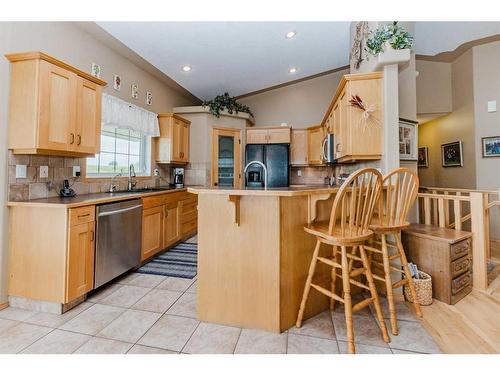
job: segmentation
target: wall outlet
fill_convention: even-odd
[[[297,176],[301,177],[302,174],[300,169],[298,169],[297,172]]]
[[[40,166],[39,173],[39,177],[42,178],[48,178],[48,166]]]
[[[16,165],[16,178],[27,178],[27,165]]]
[[[73,166],[73,177],[80,177],[80,166]]]
[[[156,176],[156,177],[160,176],[159,170],[156,168],[154,170],[154,176]]]
[[[488,101],[487,104],[487,110],[489,113],[498,111],[497,110],[497,104],[496,100],[492,100],[494,101]]]

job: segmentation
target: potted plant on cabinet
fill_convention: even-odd
[[[399,64],[410,60],[410,50],[413,46],[414,40],[413,36],[395,21],[392,24],[384,25],[374,30],[370,31],[365,50],[371,55],[377,57],[378,61],[378,66],[393,64]]]

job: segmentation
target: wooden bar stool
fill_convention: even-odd
[[[382,183],[382,175],[374,168],[365,168],[354,173],[342,184],[334,200],[329,222],[317,222],[305,227],[305,231],[316,236],[317,240],[310,265],[296,324],[297,328],[301,326],[304,312],[309,293],[311,287],[330,297],[330,309],[334,309],[336,301],[344,303],[349,353],[355,353],[352,313],[374,304],[383,339],[386,343],[390,341],[380,305],[375,283],[369,265],[369,260],[364,249],[365,242],[372,238],[373,233],[368,227],[380,194]],[[331,291],[312,282],[317,262],[321,262],[332,267],[331,279]],[[371,296],[352,306],[351,291],[350,286],[351,284],[370,291]],[[321,243],[331,245],[333,249],[332,256],[328,257],[319,257]],[[335,283],[337,276],[342,277],[343,295],[335,293]],[[365,274],[368,286],[354,278]],[[360,256],[356,255],[359,249]],[[337,259],[340,254],[340,263]],[[341,274],[336,274],[339,269]]]
[[[374,278],[385,283],[386,292],[389,309],[391,325],[391,330],[394,335],[398,335],[397,316],[394,300],[393,289],[401,287],[408,283],[413,300],[416,315],[422,317],[421,309],[416,297],[416,292],[409,269],[407,260],[401,240],[401,230],[411,225],[407,220],[408,212],[414,203],[418,192],[419,184],[418,176],[411,170],[399,167],[385,176],[382,184],[383,188],[378,207],[378,211],[374,216],[372,223],[369,227],[375,234],[376,242],[381,248],[368,246],[370,262],[374,269],[377,268],[383,271],[383,276],[379,276],[376,272],[372,273]],[[394,271],[404,274],[404,278],[393,283],[391,274]],[[388,244],[387,237],[391,235],[395,238],[395,244]],[[399,258],[402,268],[390,262]],[[389,251],[389,247],[397,251],[393,254]],[[377,259],[372,260],[373,253]]]

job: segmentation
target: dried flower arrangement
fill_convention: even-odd
[[[363,111],[363,113],[360,119],[360,124],[362,121],[364,129],[370,123],[380,124],[379,120],[373,116],[373,113],[376,109],[374,105],[368,105],[356,94],[352,95],[349,101],[350,105]]]

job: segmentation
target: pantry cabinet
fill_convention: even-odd
[[[100,151],[101,103],[102,87],[106,85],[105,82],[41,52],[6,54],[7,59],[11,62],[11,80],[9,110],[9,148],[16,154],[35,154],[77,156],[94,155]]]
[[[322,121],[324,127],[334,134],[335,144],[335,157],[338,162],[352,162],[360,160],[376,160],[381,158],[382,150],[383,109],[382,83],[383,74],[379,72],[372,73],[345,75],[341,80],[334,97]],[[365,110],[353,105],[349,102],[354,96],[358,96],[362,100]]]
[[[268,144],[291,143],[291,127],[270,127],[268,128],[257,128],[247,129],[246,134],[246,144]]]
[[[190,123],[191,122],[173,113],[164,113],[158,115],[160,131],[160,136],[155,138],[156,150],[156,154],[155,159],[157,163],[176,164],[187,164],[189,161],[189,147]]]
[[[307,129],[293,129],[291,134],[290,157],[290,164],[293,166],[308,165],[308,133]]]

